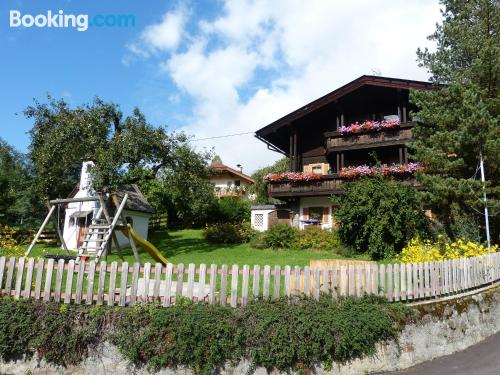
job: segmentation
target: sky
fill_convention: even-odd
[[[282,156],[270,150],[251,133],[313,100],[365,74],[420,80],[428,80],[428,73],[418,66],[415,52],[418,47],[433,47],[426,37],[433,32],[441,17],[438,2],[433,0],[203,0],[194,1],[142,0],[2,0],[0,4],[0,137],[22,152],[27,152],[30,141],[28,132],[32,124],[21,112],[35,100],[46,102],[48,94],[55,98],[64,98],[72,107],[89,102],[96,97],[119,104],[124,114],[130,114],[134,107],[139,107],[151,124],[192,135],[192,145],[198,150],[213,149],[229,167],[240,163],[247,173],[272,163]],[[50,10],[53,15],[87,15],[92,25],[85,30],[85,21],[69,27],[29,27],[29,17],[39,16],[40,26]],[[240,133],[250,134],[204,140],[210,137]],[[124,20],[128,17],[129,25],[116,25]]]

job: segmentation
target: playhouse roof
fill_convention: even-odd
[[[132,184],[128,185],[122,186],[116,189],[115,193],[121,202],[126,192],[128,194],[128,198],[124,208],[127,210],[141,212],[152,214],[156,211],[154,209],[150,204],[144,196],[136,184]],[[73,198],[79,190],[79,185],[77,185],[70,194],[68,198]]]
[[[120,200],[121,200],[126,193],[128,193],[128,197],[127,201],[125,205],[125,209],[128,210],[149,213],[151,214],[155,212],[154,208],[150,204],[144,196],[136,184],[131,184],[118,188],[115,193]]]

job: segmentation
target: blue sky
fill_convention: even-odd
[[[188,1],[138,0],[5,0],[0,3],[0,78],[2,93],[0,104],[0,136],[21,151],[26,151],[30,141],[26,133],[32,125],[19,113],[36,98],[44,102],[47,92],[57,98],[65,98],[72,106],[91,101],[94,96],[119,104],[126,114],[137,105],[153,124],[186,131],[196,138],[253,131],[273,121],[300,106],[363,74],[370,74],[374,69],[381,71],[382,75],[425,80],[428,75],[415,64],[416,47],[428,45],[425,37],[432,32],[439,17],[438,2],[429,0],[409,0],[402,2],[384,0],[322,1],[276,0],[272,1],[248,0]],[[62,10],[66,14],[134,15],[135,27],[92,27],[83,32],[68,28],[10,28],[8,15],[11,10],[33,15]],[[214,148],[227,165],[242,164],[249,171],[272,162],[279,156],[269,151],[251,135],[192,143],[197,148]]]

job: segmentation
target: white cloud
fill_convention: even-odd
[[[151,53],[174,51],[182,41],[185,31],[185,27],[188,17],[188,13],[185,7],[180,7],[164,14],[160,22],[148,26],[142,31],[137,40],[127,45],[128,50],[131,54],[121,60],[127,66],[130,62],[132,56],[138,56],[144,58],[150,57]]]
[[[428,76],[415,62],[416,47],[430,45],[426,39],[440,19],[439,4],[431,0],[409,0],[402,2],[382,0],[330,1],[312,0],[305,3],[299,0],[225,0],[219,15],[210,21],[198,19],[198,27],[182,45],[182,52],[175,52],[181,37],[174,42],[166,42],[168,28],[156,28],[155,39],[149,38],[149,45],[163,46],[157,50],[168,51],[161,67],[181,91],[191,96],[195,104],[188,122],[183,129],[199,138],[257,130],[302,105],[364,74],[371,74],[373,69],[379,70],[385,76],[425,80]],[[274,161],[280,155],[266,150],[264,144],[250,135],[195,142],[198,147],[213,147],[227,165],[241,163],[248,172]],[[145,29],[142,37],[150,34],[153,26]]]

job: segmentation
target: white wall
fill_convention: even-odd
[[[234,177],[213,177],[209,179],[211,183],[215,184],[215,187],[223,189],[228,187],[228,183],[232,184],[231,185],[230,187],[234,187],[235,185],[235,181],[239,180],[240,182],[240,186],[243,187],[248,187],[249,183],[246,181],[242,179]]]
[[[268,214],[273,211],[275,211],[275,209],[257,209],[251,211],[251,227],[256,230],[261,232],[267,230],[269,225],[268,220]],[[260,215],[262,214],[263,216],[263,225],[261,226],[257,226],[256,224],[256,220],[255,215]]]
[[[148,238],[148,227],[149,219],[151,215],[149,214],[135,211],[123,210],[125,217],[131,217],[133,221],[133,227],[134,231],[138,233],[141,237],[147,240]],[[125,247],[130,247],[129,239],[120,231],[116,231],[117,238],[120,246]]]

